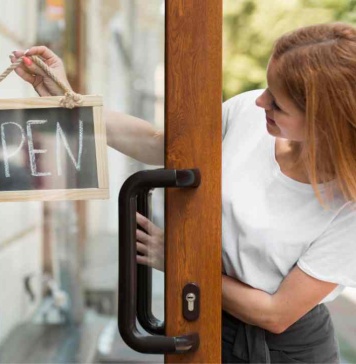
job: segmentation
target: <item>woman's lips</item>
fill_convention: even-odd
[[[276,125],[275,121],[272,119],[266,116],[267,123],[271,125]]]

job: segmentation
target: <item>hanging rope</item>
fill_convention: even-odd
[[[83,96],[74,92],[59,79],[51,70],[39,57],[35,56],[29,56],[35,64],[41,68],[64,92],[64,97],[60,101],[60,106],[71,109],[77,107],[81,105],[83,101]],[[21,58],[9,66],[0,76],[0,82],[4,80],[11,72],[23,63],[23,56]]]

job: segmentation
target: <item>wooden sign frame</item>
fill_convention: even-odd
[[[109,199],[109,190],[107,158],[107,152],[106,131],[105,124],[102,118],[102,109],[103,104],[101,96],[87,95],[83,97],[83,101],[80,107],[92,107],[93,111],[94,133],[97,168],[98,188],[58,189],[46,189],[14,191],[0,191],[0,202],[29,201],[45,201],[68,200]],[[53,96],[49,97],[28,98],[16,99],[0,99],[0,110],[31,109],[37,109],[60,108],[60,100],[64,97],[62,96]]]

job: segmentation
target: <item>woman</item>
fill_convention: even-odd
[[[274,47],[267,71],[268,88],[237,95],[223,104],[223,259],[224,263],[223,288],[223,363],[261,362],[284,363],[339,363],[338,348],[330,315],[323,303],[334,299],[345,286],[356,286],[356,245],[353,240],[356,233],[356,178],[356,30],[351,26],[339,23],[302,28],[279,38]],[[117,113],[108,113],[107,120],[109,145],[141,161],[153,164],[163,164],[163,134],[142,120]],[[137,249],[145,255],[137,258],[140,263],[162,268],[163,233],[146,219],[138,214],[138,222],[148,233],[137,232]],[[59,95],[52,82],[26,57],[25,65],[18,68],[16,73],[32,84],[40,95]],[[52,69],[65,79],[62,63],[53,53],[44,47],[34,47],[27,52],[27,56],[40,55]],[[14,52],[13,61],[24,52]]]

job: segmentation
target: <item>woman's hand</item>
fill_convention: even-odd
[[[137,255],[137,263],[147,265],[164,272],[164,231],[155,225],[148,219],[141,214],[136,213],[137,223],[145,230],[143,231],[137,229],[136,234],[137,244],[137,251],[144,255]]]
[[[71,87],[67,79],[65,69],[62,60],[53,52],[45,46],[35,46],[26,51],[14,51],[10,58],[12,63],[16,62],[20,57],[25,56],[24,61],[20,66],[15,69],[15,72],[23,79],[31,84],[40,96],[59,96],[64,94],[64,90],[60,87],[39,67],[27,56],[39,56],[42,60],[61,81],[71,89]]]

